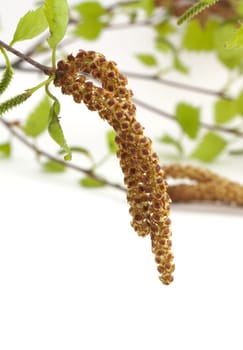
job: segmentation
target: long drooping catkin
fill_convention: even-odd
[[[79,103],[84,102],[90,111],[95,111],[113,127],[117,135],[115,140],[119,148],[117,155],[120,160],[120,165],[124,174],[124,181],[127,187],[127,199],[130,206],[130,213],[132,217],[132,226],[139,235],[143,236],[150,235],[152,242],[152,249],[157,263],[161,281],[165,284],[170,284],[173,279],[172,274],[174,270],[173,257],[171,250],[171,237],[169,213],[170,209],[170,199],[167,192],[167,185],[163,171],[160,166],[158,156],[153,152],[150,139],[143,134],[143,128],[137,121],[135,117],[136,109],[131,99],[133,93],[126,88],[127,80],[118,70],[115,62],[107,61],[103,55],[92,51],[87,51],[80,50],[76,57],[69,55],[66,61],[60,61],[57,66],[55,84],[61,88],[63,94],[72,95],[75,102]],[[90,78],[101,81],[102,87],[94,85]]]

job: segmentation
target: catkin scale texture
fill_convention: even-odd
[[[107,61],[103,55],[92,51],[81,51],[75,56],[69,55],[66,61],[58,62],[54,84],[61,88],[63,94],[72,95],[75,102],[79,103],[84,102],[90,111],[97,111],[102,119],[106,119],[116,132],[116,142],[119,149],[117,153],[124,176],[124,181],[127,187],[127,200],[130,207],[129,211],[132,217],[131,225],[140,236],[150,235],[152,242],[152,250],[155,255],[155,260],[158,266],[159,277],[162,282],[167,285],[173,281],[174,264],[171,249],[171,236],[169,215],[170,211],[170,200],[167,190],[167,185],[164,172],[159,164],[159,159],[152,149],[152,141],[144,135],[143,128],[135,118],[136,108],[132,101],[132,91],[126,88],[127,78],[119,72],[115,63],[111,61]],[[97,80],[101,83],[101,87],[95,85],[89,78]]]

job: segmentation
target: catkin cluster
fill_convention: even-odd
[[[168,195],[164,172],[159,164],[159,160],[157,154],[153,152],[150,139],[144,135],[142,125],[135,119],[136,108],[132,101],[132,91],[126,88],[127,79],[119,72],[115,63],[111,61],[107,61],[103,55],[92,51],[81,51],[75,56],[69,55],[66,61],[60,61],[57,66],[55,85],[61,88],[63,94],[72,95],[75,102],[79,103],[84,102],[89,110],[98,112],[101,118],[106,119],[116,132],[115,140],[119,149],[117,153],[124,176],[124,181],[127,187],[127,200],[129,204],[132,218],[131,225],[140,236],[150,235],[152,242],[152,250],[155,255],[160,280],[167,285],[173,281],[172,275],[174,270],[173,257],[171,250],[171,235],[169,214],[170,210],[170,199]],[[93,79],[101,82],[101,87],[94,84]]]
[[[208,201],[215,201],[226,204],[233,205],[243,206],[243,186],[224,177],[218,175],[208,170],[190,166],[183,166],[179,164],[168,165],[163,167],[167,178],[182,179],[187,179],[192,180],[192,183],[184,184],[170,185],[168,189],[170,196],[174,202]]]

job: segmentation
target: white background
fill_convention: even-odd
[[[139,238],[129,225],[130,218],[124,194],[111,189],[85,190],[77,185],[81,175],[72,171],[59,175],[47,175],[35,161],[33,154],[18,142],[14,140],[14,152],[11,160],[0,160],[0,350],[44,350],[80,349],[89,350],[160,349],[173,350],[230,349],[239,350],[243,348],[242,322],[243,314],[243,254],[242,209],[223,207],[216,205],[172,205],[173,246],[176,266],[175,280],[171,286],[163,286],[158,279],[149,239]],[[136,52],[152,52],[152,34],[149,29],[141,28],[138,30],[106,31],[99,41],[93,43],[80,40],[73,49],[94,49],[102,52],[110,59],[117,61],[121,69],[142,71],[143,69],[132,56]],[[99,159],[106,151],[104,132],[107,128],[104,122],[81,106],[75,105],[69,97],[63,97],[62,122],[69,143],[89,147]],[[155,103],[163,109],[174,112],[174,100],[187,100],[204,107],[204,119],[208,118],[213,98],[157,86],[142,83],[131,79],[130,84],[136,95],[148,102]],[[211,56],[200,55],[195,62],[195,55],[189,55],[186,62],[192,66],[192,76],[175,78],[210,88],[219,88],[227,78],[223,68],[217,64]],[[1,7],[2,39],[9,42],[19,17],[32,7],[32,1],[7,0]],[[157,137],[169,130],[175,131],[173,124],[138,108],[138,118],[145,126],[147,135]],[[213,170],[242,183],[243,158],[232,159],[223,157],[211,166]],[[40,77],[17,73],[8,94],[18,93],[40,81]],[[38,92],[32,100],[9,114],[8,118],[20,118],[30,111],[41,96]],[[112,159],[103,170],[112,180],[121,181],[122,177],[116,161]],[[57,149],[51,140],[43,138],[41,146],[51,151]],[[0,141],[6,140],[8,135],[1,126]],[[81,165],[86,164],[82,157],[73,160]],[[27,43],[16,45],[20,50],[26,47]]]

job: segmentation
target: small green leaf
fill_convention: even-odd
[[[10,157],[11,153],[11,146],[10,142],[8,142],[0,144],[0,158],[6,158]]]
[[[12,40],[10,45],[12,45],[17,42],[29,39],[31,39],[37,36],[47,29],[48,25],[44,12],[44,8],[43,5],[41,6],[35,10],[27,12],[19,21]]]
[[[243,116],[243,89],[239,94],[236,99],[237,112],[242,116]]]
[[[115,144],[115,139],[116,135],[115,131],[111,130],[106,133],[106,139],[108,148],[110,152],[111,153],[115,154],[118,150],[118,147],[116,143]]]
[[[45,96],[42,100],[37,106],[34,111],[30,114],[25,122],[25,125],[23,126],[23,130],[27,136],[36,137],[38,136],[47,129],[48,125],[48,118],[51,105],[48,97]]]
[[[214,32],[218,25],[219,24],[215,21],[210,20],[206,22],[206,25],[202,27],[198,21],[194,20],[188,24],[186,29],[184,35],[182,43],[183,47],[187,49],[187,50],[198,51],[208,51],[213,50],[215,46],[214,37]]]
[[[188,74],[189,72],[189,68],[186,66],[184,64],[177,55],[176,57],[175,55],[173,63],[174,69],[183,74]]]
[[[69,19],[69,11],[68,7],[67,0],[45,0],[44,7],[45,15],[49,26],[50,36],[47,41],[48,41],[49,46],[53,49],[57,49],[56,48],[58,44],[63,38],[66,32],[67,27]]]
[[[212,162],[215,158],[219,156],[225,148],[227,144],[227,141],[217,134],[211,131],[206,134],[203,137],[191,155],[191,157],[199,160],[205,162]]]
[[[106,11],[102,4],[96,1],[88,1],[86,2],[82,2],[74,7],[74,9],[78,11],[81,16],[83,20],[92,20],[96,19],[100,17],[106,13]]]
[[[87,177],[82,178],[79,183],[80,183],[81,186],[88,188],[94,188],[103,187],[107,185],[101,181],[95,179],[91,177],[87,176]]]
[[[214,107],[215,109],[215,122],[218,124],[222,124],[226,123],[230,121],[237,116],[237,103],[234,101],[221,99],[216,102]]]
[[[219,59],[227,68],[232,69],[242,66],[243,48],[235,49],[227,49],[225,46],[225,42],[231,38],[235,28],[233,24],[224,24],[215,29],[214,35],[214,39],[216,51],[216,53]]]
[[[81,37],[87,40],[94,40],[98,38],[102,31],[105,25],[105,24],[101,22],[98,20],[88,20],[90,21],[86,21],[78,25],[73,32],[75,36]]]
[[[57,173],[61,173],[65,171],[66,170],[66,166],[63,164],[59,163],[55,161],[49,160],[51,161],[48,161],[42,164],[43,168],[46,172]]]
[[[59,116],[60,108],[60,103],[56,100],[50,109],[48,123],[48,131],[50,135],[57,144],[61,147],[62,147],[66,154],[64,157],[65,160],[71,160],[71,152],[69,146],[68,146],[64,136],[63,131],[60,124],[58,116]]]
[[[176,118],[182,129],[189,137],[193,139],[197,136],[200,126],[200,118],[199,113],[200,115],[200,109],[184,103],[179,103],[176,108]]]
[[[168,134],[163,135],[161,138],[158,139],[159,142],[174,146],[177,150],[179,154],[182,154],[183,152],[183,148],[180,142],[178,141],[174,138]]]
[[[147,16],[151,16],[153,14],[155,6],[155,1],[153,0],[142,0],[140,1],[141,5],[141,6],[145,11],[147,15]]]
[[[155,25],[154,28],[159,35],[163,37],[169,34],[171,34],[175,32],[176,30],[174,26],[167,20],[164,20],[158,24]]]
[[[92,163],[94,159],[93,158],[92,154],[85,148],[77,146],[70,146],[69,148],[72,153],[79,153],[85,156],[90,159],[90,160]],[[65,151],[60,149],[59,154],[61,154],[65,153]]]
[[[243,48],[243,25],[241,25],[233,34],[233,35],[225,44],[227,49]]]
[[[150,54],[144,54],[146,53],[142,54],[143,53],[139,54],[136,54],[137,59],[143,64],[147,66],[153,67],[157,66],[158,63],[156,57],[154,55]]]

